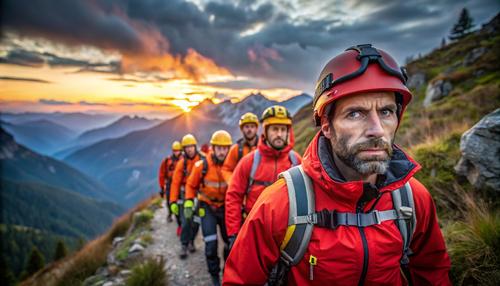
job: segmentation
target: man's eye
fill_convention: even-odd
[[[389,109],[384,109],[382,110],[381,111],[381,115],[385,116],[386,117],[391,116],[394,112],[393,110]]]
[[[347,116],[348,118],[352,119],[356,119],[361,117],[362,115],[360,111],[352,111],[348,113]]]

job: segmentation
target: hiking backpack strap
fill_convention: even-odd
[[[283,241],[280,247],[282,259],[289,266],[296,265],[302,258],[308,246],[314,225],[312,221],[308,220],[301,220],[300,218],[309,217],[315,212],[315,199],[311,179],[304,172],[301,165],[292,168],[280,174],[280,178],[284,178],[287,184],[289,203],[289,214],[288,227]]]
[[[238,157],[237,161],[238,161],[243,157],[244,141],[242,137],[239,141],[238,139],[237,145],[238,143]]]
[[[188,158],[187,155],[184,155],[183,166],[183,177],[186,178],[188,174],[187,173],[187,162]]]
[[[284,178],[287,186],[289,202],[289,214],[288,225],[284,239],[281,244],[280,249],[280,260],[271,270],[268,281],[266,285],[271,286],[279,286],[287,284],[287,275],[291,267],[301,261],[306,251],[310,240],[314,225],[312,222],[304,221],[297,224],[297,217],[307,217],[313,214],[315,209],[315,198],[311,180],[304,172],[301,165],[290,168],[278,176]]]
[[[392,192],[391,193],[394,210],[398,213],[398,217],[403,219],[394,220],[401,234],[403,242],[402,256],[400,262],[401,268],[409,285],[412,285],[412,282],[409,269],[409,256],[413,254],[410,248],[411,241],[416,225],[416,217],[412,189],[408,181],[404,186]]]
[[[289,159],[292,164],[292,166],[296,166],[299,165],[299,162],[297,157],[294,151],[292,150],[290,150],[288,154]]]
[[[255,174],[260,163],[261,157],[261,155],[258,149],[254,150],[253,161],[249,178],[246,193],[247,196],[249,192],[250,192],[251,188],[255,182]]]
[[[201,156],[201,160],[203,165],[202,170],[200,182],[201,182],[202,187],[205,187],[205,177],[207,173],[208,169],[208,162],[205,156]]]

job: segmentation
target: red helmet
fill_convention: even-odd
[[[364,44],[351,47],[339,55],[330,60],[323,69],[317,82],[313,104],[314,112],[314,118],[317,126],[320,126],[320,119],[325,113],[326,107],[336,100],[342,97],[358,93],[380,91],[391,91],[396,93],[396,99],[399,106],[399,119],[405,108],[411,99],[412,95],[406,85],[407,76],[405,70],[399,67],[396,62],[389,54],[382,50],[374,48],[371,44]]]

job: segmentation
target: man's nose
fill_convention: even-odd
[[[367,121],[368,126],[366,132],[366,136],[368,137],[372,137],[379,138],[384,136],[384,129],[379,114],[376,112],[370,112],[368,116]]]

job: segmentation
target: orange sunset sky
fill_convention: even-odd
[[[496,0],[460,1],[350,1],[252,0],[230,1],[208,0],[151,0],[147,1],[131,0],[108,1],[104,0],[23,1],[2,1],[0,53],[0,112],[101,112],[167,118],[191,108],[208,97],[217,103],[223,100],[237,101],[252,93],[260,92],[271,99],[281,101],[304,92],[312,94],[318,73],[329,58],[350,46],[363,43],[371,43],[390,52],[403,64],[406,58],[426,53],[438,46],[448,34],[463,7],[468,7],[478,26],[494,16],[500,5]]]

